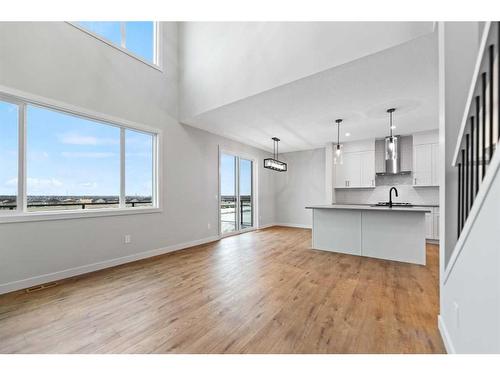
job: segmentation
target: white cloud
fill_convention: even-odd
[[[27,178],[27,183],[29,188],[35,190],[43,190],[61,187],[63,186],[63,184],[60,180],[53,178],[29,178],[31,177]]]
[[[98,141],[96,137],[90,136],[85,136],[77,134],[71,133],[67,133],[65,134],[58,135],[58,137],[59,141],[64,144],[79,145],[94,145],[94,146],[98,144]]]
[[[61,152],[61,156],[65,157],[66,158],[95,158],[99,159],[111,157],[115,156],[115,153],[109,152]]]
[[[40,161],[46,160],[49,158],[49,154],[48,153],[44,151],[42,152],[34,151],[30,151],[28,154],[29,160]]]
[[[86,183],[81,183],[80,186],[87,189],[95,189],[97,187],[97,183],[95,182],[84,182]]]
[[[76,133],[66,133],[57,135],[57,137],[60,143],[74,145],[85,145],[89,146],[108,145],[115,145],[119,143],[118,136],[116,139],[112,138],[100,138],[93,136],[83,135]]]
[[[10,179],[7,181],[5,183],[6,186],[17,186],[17,181],[18,181],[17,177]]]

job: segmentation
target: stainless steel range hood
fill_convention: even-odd
[[[401,171],[401,152],[400,148],[401,142],[401,136],[387,136],[384,141],[384,159],[385,171],[376,174],[381,176],[388,175],[397,175],[410,174],[412,171]]]

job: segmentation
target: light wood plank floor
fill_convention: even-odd
[[[0,352],[5,353],[422,353],[442,353],[444,349],[437,327],[438,301],[438,246],[427,245],[427,267],[311,250],[311,231],[303,229],[275,227],[224,239],[220,241],[66,280],[56,287],[32,293],[19,292],[0,296]]]

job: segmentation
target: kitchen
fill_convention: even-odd
[[[313,233],[312,248],[317,249],[401,261],[425,265],[425,242],[439,243],[439,226],[438,131],[427,131],[401,136],[392,135],[394,127],[391,110],[389,123],[390,135],[383,139],[373,139],[340,143],[340,139],[333,145],[332,158],[326,158],[325,170],[332,170],[332,204],[322,205],[310,205],[305,208],[313,210]],[[340,128],[341,120],[336,124]]]

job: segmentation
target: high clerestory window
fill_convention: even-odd
[[[158,45],[159,25],[157,22],[145,21],[128,21],[124,22],[106,21],[81,21],[72,23],[72,24],[103,41],[143,61],[156,66],[160,66],[158,50]]]

